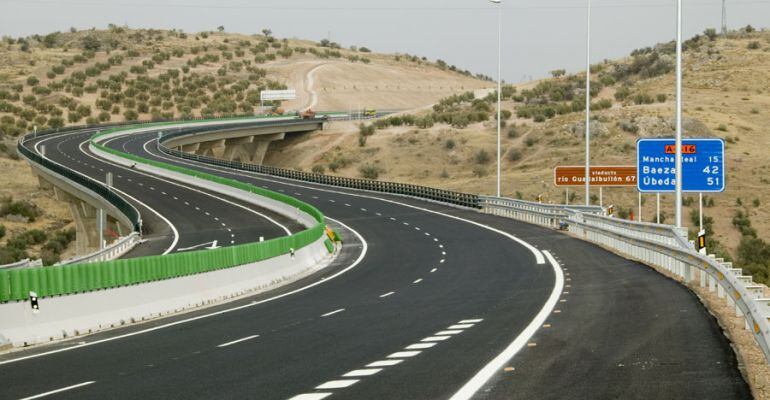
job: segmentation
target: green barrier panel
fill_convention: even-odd
[[[331,241],[332,240],[326,239],[324,242],[325,245],[330,254],[334,252],[334,246]]]
[[[264,260],[289,253],[291,247],[296,250],[312,243],[324,234],[324,217],[320,211],[308,204],[283,194],[273,192],[241,182],[157,161],[144,159],[96,144],[94,140],[101,136],[121,130],[134,129],[134,126],[111,129],[92,137],[94,145],[107,152],[138,162],[196,177],[236,188],[288,204],[312,216],[319,223],[309,229],[290,236],[272,239],[267,241],[217,249],[132,259],[101,262],[87,264],[59,266],[18,270],[0,271],[0,301],[19,300],[26,299],[30,290],[38,292],[39,296],[65,295],[159,280],[222,269]],[[147,127],[172,124],[176,122],[143,125]]]

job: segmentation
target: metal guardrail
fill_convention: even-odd
[[[111,244],[103,249],[97,251],[80,257],[76,257],[60,262],[54,265],[65,265],[83,263],[87,263],[105,261],[116,259],[134,247],[142,239],[137,231],[132,233],[124,237],[119,238]]]
[[[686,284],[698,280],[701,287],[707,287],[734,307],[737,316],[742,316],[746,323],[746,328],[752,332],[756,342],[765,355],[766,361],[770,364],[770,298],[764,297],[764,286],[754,284],[751,276],[744,276],[741,269],[733,268],[731,263],[698,253],[687,239],[687,230],[665,225],[626,221],[604,216],[598,207],[580,207],[557,205],[547,205],[502,198],[482,197],[481,207],[483,212],[555,228],[566,222],[569,232],[582,239],[608,248],[620,254],[663,269],[680,278]]]
[[[378,181],[374,180],[341,177],[279,168],[270,166],[231,161],[208,156],[192,154],[169,148],[163,145],[165,141],[182,136],[191,135],[200,130],[199,128],[192,128],[164,134],[158,143],[158,149],[168,155],[213,165],[231,168],[302,181],[340,187],[401,195],[430,200],[453,205],[474,208],[479,208],[480,198],[476,195],[402,183]],[[273,121],[272,124],[286,124],[297,123],[297,121]],[[212,127],[206,127],[206,130],[212,130]]]
[[[34,260],[27,258],[16,262],[4,265],[0,265],[0,269],[7,269],[26,268],[37,267],[42,266],[42,260],[38,259]]]
[[[134,232],[141,232],[141,218],[137,209],[127,201],[113,191],[106,185],[92,178],[66,168],[58,163],[52,161],[47,158],[42,156],[25,145],[27,141],[36,137],[35,134],[28,134],[21,138],[17,144],[17,150],[20,155],[27,159],[30,163],[34,163],[68,180],[76,183],[90,190],[114,206],[130,220],[132,224],[132,228]]]

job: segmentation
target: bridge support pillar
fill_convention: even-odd
[[[263,162],[267,151],[271,142],[285,139],[285,133],[276,133],[278,134],[258,135],[246,137],[229,139],[224,140],[224,149],[223,158],[232,161],[238,161],[261,165]]]
[[[198,143],[198,148],[195,154],[212,157],[217,157],[217,149],[225,147],[225,139],[218,140]]]
[[[200,143],[192,143],[194,144],[182,145],[180,151],[192,153],[197,153],[200,147]]]
[[[98,209],[83,201],[61,190],[54,187],[55,198],[60,201],[67,203],[74,221],[76,230],[76,255],[84,255],[96,251],[100,248],[100,234],[98,217],[103,214]]]

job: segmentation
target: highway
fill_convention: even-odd
[[[114,139],[108,145],[148,158],[154,158],[250,183],[291,195],[318,207],[339,229],[346,241],[343,253],[324,271],[280,290],[165,319],[0,356],[0,398],[22,398],[53,392],[45,398],[284,399],[401,399],[618,398],[735,399],[752,398],[732,351],[715,320],[690,291],[646,267],[560,233],[514,221],[417,200],[313,185],[171,159],[155,150],[155,132]],[[212,223],[204,216],[156,194],[160,190],[208,210],[218,210],[223,221],[248,237],[271,228],[263,220],[258,229],[246,225],[244,214],[258,223],[259,217],[209,196],[123,169],[113,169],[122,174],[115,187],[145,202],[185,233]],[[46,148],[61,148],[61,156],[47,149],[48,156],[76,170],[98,177],[113,166],[94,160],[83,147],[87,132],[50,138]],[[218,229],[203,236],[180,237],[179,247],[225,234]],[[154,231],[165,245],[170,239],[160,223]],[[141,207],[143,218],[151,212]]]

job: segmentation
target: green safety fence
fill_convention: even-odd
[[[97,135],[92,138],[92,143],[103,150],[132,160],[233,187],[288,204],[312,216],[318,223],[312,227],[294,234],[265,241],[209,250],[82,264],[9,270],[0,271],[0,302],[26,299],[33,290],[40,297],[75,294],[168,279],[243,265],[276,257],[311,244],[320,239],[325,233],[324,217],[318,209],[297,199],[248,184],[152,160],[148,160],[96,144],[95,140],[101,136],[121,130],[133,129],[135,127],[120,127]],[[176,124],[175,121],[150,125]]]

